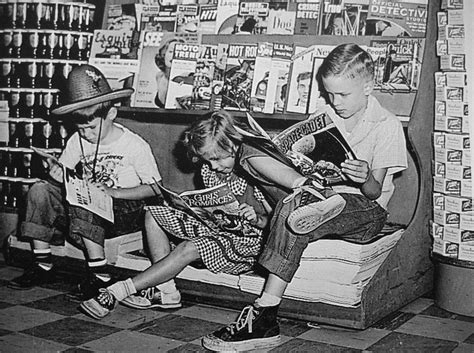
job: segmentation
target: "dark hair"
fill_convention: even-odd
[[[322,79],[331,76],[342,76],[353,79],[356,78],[362,78],[368,80],[372,80],[374,76],[374,64],[370,55],[364,50],[357,45],[352,43],[347,44],[342,44],[333,49],[323,61],[319,69],[318,74]]]
[[[241,26],[240,29],[240,31],[248,32],[252,33],[257,22],[253,17],[248,17]]]
[[[310,79],[312,75],[312,73],[308,71],[306,71],[299,73],[297,76],[297,82],[299,83],[301,80]]]
[[[171,38],[165,42],[159,49],[157,54],[155,56],[154,60],[156,65],[160,70],[164,72],[166,70],[165,55],[166,52],[171,44],[172,43],[177,42],[181,43],[185,43],[184,39],[180,38]]]
[[[235,147],[239,146],[242,142],[243,136],[235,129],[236,122],[232,116],[225,110],[207,113],[194,122],[186,132],[182,141],[188,152],[188,156],[194,161],[212,156],[223,157],[227,157],[235,153]]]
[[[74,124],[85,124],[90,122],[95,119],[101,117],[99,118],[105,119],[110,109],[113,105],[113,101],[108,101],[97,104],[74,111],[71,114],[72,119],[71,119]]]

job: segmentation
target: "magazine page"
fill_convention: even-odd
[[[302,174],[307,175],[317,173],[326,179],[329,184],[336,184],[348,179],[342,172],[339,165],[346,159],[354,159],[355,155],[347,142],[335,124],[332,117],[333,111],[330,109],[325,109],[311,115],[305,120],[297,123],[291,126],[273,138],[273,141],[278,148],[289,157]]]
[[[325,1],[322,10],[322,15],[321,34],[332,35],[349,35],[353,36],[364,35],[366,30],[366,22],[369,4],[369,0],[346,0],[337,4],[338,0],[334,1]]]
[[[199,7],[199,27],[198,32],[202,34],[215,34],[216,29],[217,9],[217,4],[201,4]]]
[[[113,199],[103,191],[93,185],[89,184],[86,180],[79,178],[73,170],[63,166],[64,178],[64,183],[66,191],[66,200],[72,205],[82,207],[113,223],[114,222],[113,203]]]

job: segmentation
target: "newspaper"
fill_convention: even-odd
[[[165,201],[169,206],[177,209],[190,215],[214,231],[223,231],[246,236],[258,236],[257,231],[248,221],[239,215],[239,202],[226,183],[204,189],[188,191],[178,194],[157,183]]]

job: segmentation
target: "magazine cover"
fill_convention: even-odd
[[[274,137],[273,141],[278,148],[287,155],[298,168],[303,175],[317,173],[324,177],[330,185],[346,181],[347,177],[341,172],[340,165],[345,159],[354,159],[355,155],[347,142],[335,124],[331,115],[335,113],[330,109],[325,109],[309,116],[306,120],[296,123]]]
[[[369,0],[351,0],[337,1],[338,0],[330,2],[324,1],[322,12],[321,34],[334,35],[349,35],[353,36],[364,35],[366,30],[366,23],[369,5]]]
[[[219,110],[222,106],[223,94],[224,80],[227,58],[229,44],[219,43],[217,47],[216,63],[215,63],[213,79],[212,78],[211,101],[210,106],[212,110]]]
[[[268,77],[267,88],[265,103],[263,112],[269,114],[276,112],[280,113],[284,111],[286,103],[287,90],[291,63],[291,58],[293,55],[294,47],[292,44],[278,43],[273,43],[273,51],[270,72]]]
[[[268,22],[271,8],[273,12],[286,11],[288,7],[287,1],[276,1],[276,0],[264,2],[256,0],[240,0],[234,33],[259,34],[267,34]]]
[[[100,29],[94,31],[91,47],[91,51],[88,63],[97,67],[104,74],[113,90],[125,88],[134,87],[136,81],[138,76],[140,62],[138,58],[138,43],[135,43],[134,36],[135,32],[131,30],[104,30]],[[129,100],[133,103],[134,93]]]
[[[137,15],[137,7],[142,6],[139,4],[109,4],[107,14],[106,29],[113,30],[135,30],[139,28],[138,23],[139,18]]]
[[[290,10],[290,5],[289,3],[285,6],[281,5],[278,9],[270,5],[268,18],[267,23],[267,34],[275,34],[290,35],[294,34],[296,18],[296,11]]]
[[[186,191],[180,194],[174,192],[157,183],[164,199],[168,205],[184,212],[195,218],[211,229],[219,231],[219,230],[247,236],[256,235],[255,231],[248,221],[239,216],[239,202],[226,184],[222,184],[209,188],[198,190]]]
[[[179,33],[197,33],[199,26],[199,6],[196,4],[192,4],[184,5],[177,5],[176,19],[174,32]]]
[[[314,0],[310,1],[302,0],[295,0],[290,3],[289,6],[290,9],[295,12],[295,19],[294,34],[304,34],[317,35],[319,31],[321,12],[321,0]]]
[[[217,8],[217,4],[201,4],[199,8],[199,28],[198,32],[202,34],[215,34],[216,32]]]
[[[388,1],[370,0],[367,17],[365,35],[398,36],[425,37],[426,33],[427,15],[427,8],[428,0],[406,0]]]
[[[153,31],[151,32],[142,32],[140,42],[142,46],[141,51],[140,69],[135,88],[135,94],[134,107],[164,108],[165,106],[172,60],[174,49],[177,43],[198,44],[198,39],[196,34],[186,33],[160,32]]]
[[[197,61],[200,55],[200,45],[190,45],[182,43],[177,43],[174,48],[174,53],[170,73],[170,78],[167,91],[165,109],[185,109],[190,106],[193,91],[194,77],[196,69]]]
[[[335,47],[331,45],[315,45],[314,48],[313,64],[312,71],[312,78],[310,88],[309,98],[308,103],[308,113],[314,113],[317,107],[317,100],[322,99],[321,94],[321,89],[319,86],[317,79],[317,75],[319,68],[324,60],[327,56]]]
[[[226,57],[226,63],[224,75],[224,84],[222,90],[222,108],[234,110],[242,110],[246,111],[250,110],[250,103],[251,89],[253,80],[255,61],[257,53],[257,44],[248,43],[246,44],[229,44]]]
[[[234,29],[236,22],[238,12],[239,8],[239,0],[217,0],[217,10],[215,30],[215,34],[230,34],[234,33]]]
[[[191,100],[189,107],[185,105],[184,109],[203,110],[207,110],[211,109],[212,86],[213,82],[218,49],[218,46],[210,44],[204,45],[204,44],[200,46],[200,53],[196,63]]]
[[[177,5],[163,5],[159,6],[150,6],[143,9],[141,21],[141,31],[153,31],[164,32],[162,31],[173,32],[174,30],[176,21]]]
[[[273,43],[267,42],[258,43],[257,55],[255,62],[255,67],[251,91],[250,106],[251,110],[255,112],[263,112],[267,96],[268,79],[270,74],[273,51]]]

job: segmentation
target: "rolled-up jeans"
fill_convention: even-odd
[[[54,244],[60,244],[64,242],[66,233],[75,244],[83,248],[82,236],[102,246],[106,238],[111,238],[143,229],[144,205],[144,200],[133,200],[113,199],[114,224],[83,208],[69,205],[65,198],[65,191],[62,185],[42,180],[32,185],[27,196],[27,204],[25,218],[21,226],[21,236]]]
[[[339,193],[346,201],[346,205],[340,214],[326,222],[313,231],[303,235],[296,234],[290,230],[287,224],[287,217],[299,204],[302,195],[298,195],[285,204],[281,199],[275,209],[274,215],[271,221],[269,235],[258,263],[277,276],[285,281],[290,282],[299,266],[302,254],[309,242],[313,242],[324,237],[330,236],[357,243],[367,243],[377,236],[386,221],[387,213],[376,201],[372,201],[362,195],[343,193]]]

